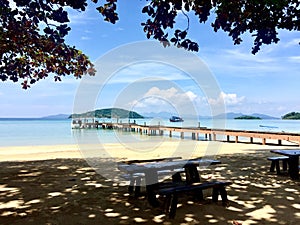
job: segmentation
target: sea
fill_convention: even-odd
[[[113,130],[103,129],[71,129],[72,119],[40,119],[2,118],[0,121],[0,147],[9,146],[24,146],[47,145],[63,145],[76,144],[83,140],[87,143],[91,142],[95,143],[95,139],[101,140],[102,143],[117,143],[121,141],[139,141],[141,135],[137,134],[128,134],[131,132],[121,132]],[[146,119],[137,119],[133,120],[123,119],[123,121],[117,121],[122,123],[134,122],[141,125],[158,125],[178,127],[201,127],[238,130],[265,131],[270,132],[283,132],[300,133],[300,120],[282,120],[278,119],[270,120],[241,120],[229,119],[223,120],[201,119],[198,121],[186,119],[184,122],[172,123],[167,119],[158,119],[148,118]],[[103,119],[99,119],[99,122],[117,122],[110,119]],[[173,134],[172,139],[179,138],[180,134]],[[132,135],[136,135],[136,138],[132,139]],[[166,133],[164,138],[169,138]]]

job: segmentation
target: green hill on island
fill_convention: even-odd
[[[250,120],[248,119],[253,120],[251,119],[257,120],[261,120],[261,118],[259,117],[251,116],[247,115],[243,115],[243,116],[236,117],[233,119],[245,119]]]
[[[291,112],[289,113],[288,113],[283,116],[282,117],[283,120],[299,120],[300,118],[300,113],[298,112]]]
[[[133,118],[135,119],[144,118],[144,117],[136,112],[123,109],[119,108],[108,108],[104,109],[99,109],[92,111],[87,112],[85,113],[77,114],[73,114],[68,118],[88,118],[92,117],[99,118]]]

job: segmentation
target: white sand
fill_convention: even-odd
[[[265,158],[270,155],[269,149],[276,149],[293,148],[289,146],[282,146],[218,142],[173,140],[175,141],[124,144],[86,145],[21,146],[7,147],[0,147],[1,174],[0,179],[0,224],[104,224],[108,225],[121,224],[213,224],[217,225],[232,224],[236,221],[243,225],[260,224],[266,225],[273,224],[300,224],[299,201],[300,186],[298,181],[290,180],[287,175],[280,176],[269,172],[269,162]],[[132,159],[177,156],[188,158],[210,155],[216,155],[222,161],[221,165],[209,167],[201,171],[201,176],[207,179],[222,179],[231,180],[233,184],[228,187],[229,207],[224,207],[220,204],[191,202],[187,196],[180,199],[178,206],[176,218],[172,221],[166,217],[162,209],[154,209],[148,206],[145,199],[133,199],[127,195],[127,187],[116,181],[115,177],[110,176],[112,171],[110,160],[100,160],[97,171],[87,165],[84,157],[123,158]],[[53,160],[41,161],[39,160],[57,159]]]
[[[172,141],[153,142],[131,143],[96,144],[74,145],[58,145],[36,146],[18,146],[0,147],[0,161],[16,161],[39,160],[62,158],[87,158],[91,157],[110,158],[122,158],[135,159],[180,156],[183,158],[190,158],[208,155],[216,156],[217,155],[252,152],[256,150],[284,149],[289,148],[296,148],[291,146],[280,146],[255,144],[235,143],[204,141],[176,140]]]

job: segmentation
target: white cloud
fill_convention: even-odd
[[[139,108],[139,110],[146,109],[153,109],[151,110],[156,109],[156,111],[169,111],[172,109],[181,110],[186,109],[187,111],[190,110],[193,103],[198,97],[194,92],[188,91],[185,92],[181,90],[179,90],[174,87],[173,87],[166,89],[161,89],[157,87],[151,87],[143,96],[143,97],[137,100],[132,101],[129,105],[135,108]]]
[[[68,13],[68,17],[72,25],[81,25],[91,23],[89,22],[99,20],[99,17],[94,16],[90,16],[93,15],[91,8],[87,8],[86,10],[82,12],[83,11],[78,11],[73,9],[69,7],[66,7]]]
[[[81,39],[82,40],[91,40],[91,38],[86,36],[82,36]]]
[[[300,63],[300,56],[291,56],[287,59],[289,59],[289,61],[293,62]]]
[[[223,92],[222,91],[217,99],[213,99],[213,98],[208,99],[209,104],[212,105],[217,105],[224,104],[229,106],[238,105],[244,102],[245,98],[244,96],[240,97],[237,96],[237,94],[231,93],[227,94]]]
[[[261,54],[253,55],[254,54],[249,54],[249,52],[242,52],[241,50],[235,49],[230,49],[223,51],[226,53],[224,55],[228,57],[233,61],[235,60],[246,61],[247,63],[251,62],[258,63],[266,63],[273,62],[274,60],[274,59],[265,55]]]
[[[123,31],[124,29],[125,28],[118,27],[114,30],[119,31]]]
[[[180,101],[183,102],[188,101],[192,101],[198,96],[193,93],[192,91],[182,92],[177,89],[173,87],[172,87],[168,89],[162,90],[157,87],[152,87],[145,95],[145,97],[152,96],[158,96],[163,99],[165,99],[171,102],[176,102]]]
[[[300,39],[300,38],[295,38],[285,44],[284,43],[284,47],[299,47]]]
[[[110,80],[108,82],[109,84],[118,83],[133,83],[133,82],[142,80],[146,79],[149,81],[158,81],[167,80],[172,81],[183,80],[187,80],[191,78],[180,71],[176,68],[160,63],[152,62],[146,62],[148,61],[136,64],[130,65],[129,65],[111,76]],[[102,75],[102,70],[99,70],[99,74],[96,74],[100,76]]]

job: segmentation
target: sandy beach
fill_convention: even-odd
[[[200,141],[196,142],[186,141],[171,141],[159,143],[152,147],[137,151],[141,147],[136,144],[129,146],[125,144],[85,145],[31,146],[0,147],[1,170],[0,179],[0,225],[24,224],[120,224],[231,224],[235,221],[243,225],[252,224],[287,224],[294,225],[300,223],[300,182],[291,180],[287,174],[279,175],[269,172],[270,163],[266,158],[271,155],[270,150],[275,149],[295,148],[297,146],[283,146],[237,143],[231,143]],[[206,200],[201,202],[193,201],[184,196],[180,197],[176,218],[172,220],[168,219],[161,208],[151,208],[144,196],[137,199],[129,195],[127,191],[127,183],[120,180],[117,169],[111,166],[121,159],[137,159],[179,156],[185,158],[202,157],[209,156],[221,160],[222,164],[201,168],[200,174],[203,179],[222,179],[231,180],[233,184],[227,188],[229,201],[228,207],[224,207],[221,203],[216,204],[211,202],[210,194],[205,192]]]

